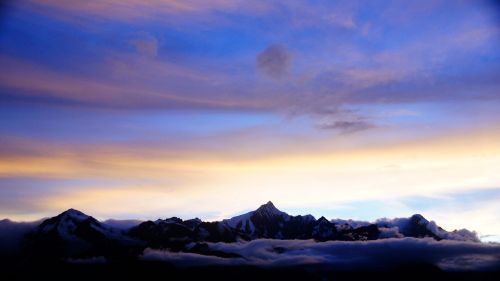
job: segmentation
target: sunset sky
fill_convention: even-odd
[[[418,212],[449,230],[462,227],[477,231],[485,241],[500,240],[500,7],[493,1],[270,1],[231,0],[90,0],[86,1],[24,0],[0,3],[0,219],[31,220],[54,215],[73,207],[100,219],[115,218],[153,219],[173,216],[216,220],[249,211],[270,200],[280,209],[291,214],[312,214],[319,217],[372,220],[382,217],[404,217]]]

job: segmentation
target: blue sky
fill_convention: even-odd
[[[252,209],[270,199],[284,210],[372,220],[379,216],[396,216],[419,212],[444,222],[446,228],[469,227],[485,235],[499,235],[500,226],[494,205],[499,201],[500,178],[495,169],[500,163],[500,49],[499,8],[495,1],[237,1],[113,0],[77,2],[26,0],[6,3],[1,7],[0,38],[0,200],[0,217],[27,220],[58,213],[68,207],[80,208],[101,218],[188,216],[216,219]],[[453,219],[459,209],[466,223]]]

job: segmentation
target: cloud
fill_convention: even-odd
[[[348,29],[353,29],[357,28],[356,22],[354,20],[352,15],[347,13],[335,13],[328,17],[329,22],[335,25]]]
[[[272,78],[277,79],[282,77],[286,75],[288,71],[292,58],[292,56],[288,49],[284,46],[280,45],[271,45],[261,52],[256,58],[257,68],[264,73]]]
[[[420,208],[415,208],[410,212],[388,208],[381,211],[379,206],[386,206],[391,201],[412,196],[434,196],[462,190],[476,190],[484,186],[499,186],[500,176],[497,172],[500,135],[484,131],[475,131],[465,137],[459,133],[442,138],[430,138],[418,143],[396,142],[366,149],[348,138],[344,142],[336,143],[329,137],[320,140],[301,138],[288,143],[285,137],[278,138],[280,147],[258,143],[268,138],[247,132],[242,138],[234,138],[227,134],[219,135],[215,138],[201,138],[196,142],[182,138],[170,143],[166,137],[161,142],[145,141],[134,142],[72,143],[63,140],[33,141],[17,138],[7,141],[0,140],[0,174],[2,178],[25,178],[26,182],[9,186],[1,179],[0,184],[6,188],[0,190],[0,212],[14,219],[27,219],[26,208],[36,207],[36,211],[53,211],[71,207],[85,209],[102,218],[125,218],[132,208],[139,219],[149,216],[186,215],[186,210],[196,216],[216,209],[220,214],[201,217],[205,219],[212,219],[252,209],[260,202],[270,200],[283,202],[283,208],[310,207],[314,215],[339,216],[331,211],[332,205],[376,199],[381,205],[360,205],[342,216],[366,219],[418,212]],[[425,216],[435,220],[447,230],[464,227],[488,234],[498,234],[498,211],[498,200],[492,200],[491,207],[478,199],[477,207],[467,204],[455,209],[437,211]],[[67,179],[63,185],[48,184],[41,179]],[[398,164],[400,169],[382,169],[387,164]],[[471,212],[466,218],[457,215],[465,209]],[[30,218],[39,217],[33,210]],[[328,208],[327,212],[319,211],[321,207]],[[218,146],[206,146],[209,141]],[[188,202],[198,202],[194,207]],[[338,136],[335,141],[345,139]],[[279,131],[279,126],[271,130]],[[24,211],[24,215],[16,213]]]
[[[17,252],[20,249],[23,237],[29,232],[39,225],[41,221],[29,222],[15,222],[5,219],[0,221],[0,254],[8,254]]]
[[[101,25],[94,29],[75,28],[82,36],[69,40],[50,40],[56,33],[51,31],[48,24],[41,26],[44,36],[37,39],[35,46],[40,52],[34,58],[18,47],[28,43],[15,35],[20,33],[14,30],[5,36],[11,44],[6,47],[5,56],[19,57],[18,64],[3,61],[9,58],[2,57],[0,62],[12,71],[0,74],[1,98],[36,103],[84,105],[90,107],[107,107],[132,109],[206,109],[263,110],[278,112],[320,113],[329,109],[361,104],[377,105],[388,102],[457,101],[497,99],[498,72],[494,63],[486,64],[475,58],[479,55],[494,59],[496,53],[488,48],[499,29],[485,24],[480,28],[462,27],[444,37],[440,30],[430,30],[422,40],[413,39],[395,48],[369,48],[341,30],[333,28],[319,38],[314,35],[323,30],[320,25],[313,25],[307,49],[300,38],[283,38],[298,56],[294,58],[285,45],[271,45],[257,55],[256,62],[258,71],[274,79],[286,76],[293,58],[293,73],[297,75],[277,86],[272,83],[255,83],[251,75],[255,70],[254,58],[245,57],[266,39],[258,37],[254,46],[245,41],[247,35],[262,31],[259,26],[251,27],[233,17],[221,19],[232,24],[232,29],[243,36],[226,34],[233,44],[220,44],[223,40],[208,40],[224,30],[212,23],[187,29],[172,28],[171,23],[155,22],[150,30],[165,30],[159,39],[147,34],[131,40],[127,31],[120,32],[110,41],[108,30]],[[123,16],[128,19],[149,18],[143,10],[173,21],[171,14],[185,15],[190,14],[203,14],[226,10],[237,13],[237,5],[229,1],[147,1],[113,1],[109,0],[70,5],[59,1],[30,1],[31,5],[42,8],[36,12],[51,9],[48,20],[61,14],[70,17],[74,14],[83,14],[90,19],[103,18],[113,21]],[[348,27],[362,22],[354,13],[359,7],[346,11],[319,5],[306,17],[318,22],[317,14],[327,13],[338,25]],[[64,67],[57,67],[60,55],[47,48],[57,44],[64,47],[77,46],[65,54]],[[144,30],[137,20],[115,23],[119,30]],[[73,29],[60,23],[60,38],[73,38]],[[123,41],[116,45],[111,42],[123,39],[139,53],[132,57],[123,47]],[[269,32],[283,31],[294,34],[294,29],[270,24]],[[305,11],[304,5],[298,5],[289,11],[298,19]],[[163,50],[167,55],[157,58],[159,41],[165,44]],[[205,36],[200,36],[189,31],[209,27]],[[29,13],[22,9],[26,13],[20,18],[29,22]],[[14,27],[19,21],[12,17],[8,19]],[[28,34],[32,31],[20,25],[24,33]],[[273,10],[273,16],[282,17],[281,13]],[[330,42],[327,38],[338,38],[339,42]],[[385,45],[375,43],[386,37],[379,37],[373,45]],[[43,64],[44,58],[52,63]]]
[[[158,41],[155,37],[148,34],[145,34],[139,38],[130,41],[130,44],[135,47],[136,51],[141,54],[144,55],[152,57],[156,57],[158,50]]]
[[[121,57],[109,64],[100,64],[99,72],[106,72],[87,76],[78,75],[60,72],[31,62],[10,57],[0,56],[0,63],[12,70],[0,74],[0,89],[9,89],[11,94],[0,93],[0,98],[8,100],[10,96],[15,100],[33,101],[40,103],[74,105],[103,108],[142,109],[179,109],[211,109],[265,108],[270,106],[261,104],[264,100],[248,100],[239,95],[227,96],[229,89],[214,85],[217,79],[213,74],[199,73],[188,68],[180,67],[170,63],[163,63],[131,57]],[[161,83],[169,83],[170,87],[163,87]]]
[[[21,3],[14,3],[20,7],[25,7],[36,13],[44,14],[57,19],[67,22],[86,25],[94,23],[98,20],[126,22],[135,22],[139,21],[148,22],[154,21],[175,24],[182,22],[211,22],[209,23],[222,22],[219,17],[215,16],[218,11],[231,12],[241,14],[259,15],[264,13],[271,9],[270,4],[259,1],[225,0],[206,1],[202,0],[152,0],[148,1],[134,0],[92,0],[70,4],[64,1],[54,0],[41,1],[39,0],[28,0]]]
[[[324,124],[320,126],[323,129],[331,129],[340,131],[342,133],[352,133],[369,129],[374,128],[374,125],[365,121],[334,121],[336,122]]]
[[[211,250],[241,255],[243,258],[224,258],[188,253],[173,253],[168,251],[148,249],[142,254],[142,259],[164,261],[183,266],[218,265],[248,265],[268,267],[303,266],[312,266],[332,270],[378,270],[414,264],[424,264],[436,266],[443,270],[451,271],[458,270],[497,270],[500,265],[500,244],[491,244],[450,241],[437,241],[430,239],[402,238],[404,239],[389,239],[361,242],[347,242],[341,241],[315,242],[311,240],[273,240],[263,239],[238,243],[208,243]]]
[[[175,264],[178,266],[191,266],[195,265],[200,266],[219,265],[240,265],[244,264],[244,260],[237,258],[230,259],[213,256],[209,256],[201,255],[193,253],[181,253],[152,249],[149,248],[145,249],[141,258],[144,260],[153,261],[167,261]]]
[[[103,264],[107,263],[107,259],[105,257],[101,256],[94,256],[96,257],[80,258],[69,258],[66,260],[68,263],[75,264]]]

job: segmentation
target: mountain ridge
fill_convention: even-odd
[[[197,218],[184,220],[176,217],[145,221],[139,223],[127,221],[133,227],[125,228],[114,220],[115,227],[75,209],[69,209],[56,216],[44,220],[39,223],[18,225],[17,231],[23,235],[23,239],[14,240],[23,247],[16,251],[11,247],[7,252],[1,242],[9,242],[7,246],[14,245],[12,237],[3,240],[2,233],[13,233],[15,223],[9,220],[0,220],[0,259],[8,263],[14,277],[19,276],[18,268],[30,267],[23,271],[31,280],[50,269],[49,279],[58,276],[80,280],[87,280],[110,275],[105,279],[139,280],[165,276],[174,280],[190,280],[191,272],[199,272],[195,279],[210,279],[223,280],[228,277],[227,272],[234,272],[228,280],[240,279],[245,280],[324,280],[317,277],[337,276],[337,272],[344,272],[347,280],[353,280],[352,270],[367,271],[367,276],[361,280],[374,280],[374,272],[380,272],[383,280],[387,280],[387,272],[410,271],[423,274],[427,281],[429,271],[462,269],[462,260],[474,255],[473,270],[497,270],[497,246],[491,247],[483,243],[470,243],[477,238],[473,232],[463,230],[449,232],[418,214],[406,218],[380,219],[372,223],[337,219],[329,220],[323,216],[316,219],[313,215],[290,215],[280,210],[269,201],[253,211],[224,220],[207,222]],[[299,272],[307,273],[304,278],[300,278]],[[442,240],[463,240],[450,243]],[[256,279],[254,272],[262,272]],[[245,227],[251,223],[254,228]]]
[[[207,255],[206,242],[223,242],[228,243],[261,239],[295,240],[336,241],[365,241],[392,238],[402,238],[409,237],[439,240],[479,241],[475,233],[464,229],[449,232],[438,226],[435,222],[428,220],[418,213],[408,218],[380,219],[372,223],[348,223],[350,220],[328,220],[323,216],[317,219],[311,215],[300,215],[294,216],[280,210],[270,201],[253,211],[219,221],[206,222],[197,218],[185,220],[175,217],[141,222],[129,228],[114,227],[75,209],[69,209],[56,216],[46,219],[34,226],[24,239],[23,248],[32,254],[57,257],[66,256],[113,256],[118,257],[132,253],[136,254],[147,248],[153,248],[192,252],[201,251]],[[0,228],[13,222],[3,219],[0,224]]]
[[[300,215],[294,216],[280,211],[270,200],[253,211],[218,221],[203,221],[198,218],[183,220],[177,217],[162,219],[143,221],[128,229],[121,229],[121,231],[129,233],[135,229],[138,229],[141,225],[145,226],[149,224],[156,227],[166,227],[179,230],[184,228],[190,231],[197,229],[202,232],[199,228],[200,226],[221,232],[228,231],[228,232],[235,231],[235,236],[240,235],[244,238],[251,239],[262,238],[285,239],[289,236],[293,236],[292,230],[293,226],[305,229],[313,225],[317,229],[323,227],[330,228],[329,230],[335,232],[343,233],[361,229],[365,229],[371,225],[381,228],[397,230],[406,237],[414,237],[418,238],[429,237],[439,240],[444,239],[450,239],[450,235],[446,235],[447,231],[428,220],[420,214],[415,214],[408,218],[379,219],[372,223],[368,222],[360,222],[349,220],[342,220],[336,219],[328,220],[323,216],[317,219],[311,215]],[[100,222],[78,210],[71,208],[54,217],[43,221],[41,225],[49,221],[59,217],[64,218],[68,216],[78,220],[90,220],[94,223],[99,223],[106,227],[106,222]],[[340,240],[352,240],[342,236]],[[307,239],[315,239],[315,237],[310,237]],[[362,240],[364,237],[357,237]],[[163,234],[168,236],[168,232]],[[117,229],[115,226],[110,228]],[[398,238],[396,235],[392,238]],[[331,236],[331,240],[335,240]]]

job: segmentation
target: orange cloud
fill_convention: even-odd
[[[42,191],[31,197],[23,197],[23,202],[32,201],[32,212],[16,213],[0,206],[0,216],[26,220],[54,214],[71,207],[81,209],[100,218],[119,217],[129,217],[132,209],[134,215],[142,219],[156,219],[155,215],[188,217],[203,214],[205,219],[219,219],[239,213],[271,200],[284,209],[308,208],[312,207],[325,209],[355,201],[372,200],[395,202],[400,198],[411,196],[439,196],[443,194],[500,186],[500,134],[490,128],[465,134],[461,132],[428,139],[367,145],[359,143],[348,146],[341,140],[352,143],[349,136],[310,141],[303,139],[278,148],[253,143],[250,150],[245,150],[241,139],[219,138],[220,146],[216,149],[173,149],[158,143],[111,144],[87,145],[46,143],[17,140],[3,141],[0,150],[0,178],[12,178],[33,179],[33,187],[40,180],[64,179],[64,184],[48,193]],[[2,193],[12,200],[17,199],[9,194],[9,190],[4,189]],[[91,183],[81,183],[79,179],[92,179]]]

